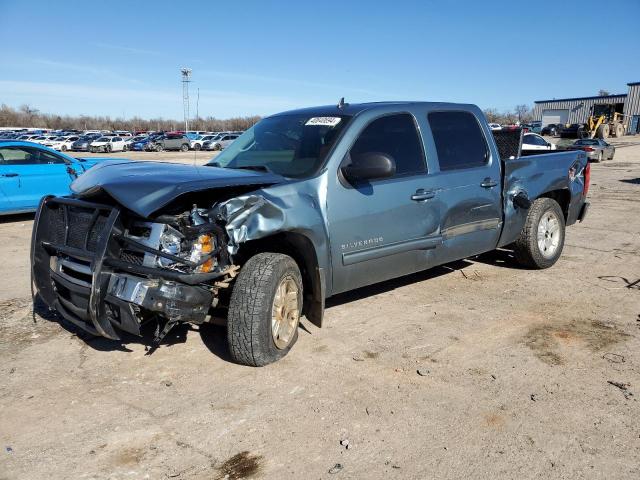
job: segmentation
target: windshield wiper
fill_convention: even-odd
[[[264,165],[244,165],[242,166],[229,167],[227,168],[238,169],[243,169],[255,171],[261,171],[267,173],[274,173],[270,168]]]
[[[252,165],[232,166],[228,165],[224,166],[217,162],[212,162],[205,165],[219,168],[238,169],[257,171],[266,173],[275,174],[270,168],[264,165]]]

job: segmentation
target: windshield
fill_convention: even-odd
[[[294,114],[292,115],[281,115],[264,119],[249,129],[209,163],[209,165],[217,165],[228,168],[262,167],[286,177],[303,178],[311,175],[321,167],[327,154],[341,131],[348,122],[349,116],[312,116],[308,114]]]
[[[108,137],[101,137],[94,141],[99,142],[109,142],[110,140],[110,138]]]

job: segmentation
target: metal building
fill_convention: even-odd
[[[630,116],[628,134],[640,133],[640,82],[633,82],[628,84],[628,93],[605,96],[596,96],[534,101],[534,118],[540,120],[543,125],[552,124],[563,124],[586,123],[594,104],[616,104],[616,111]]]

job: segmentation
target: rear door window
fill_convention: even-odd
[[[484,135],[475,116],[468,112],[451,111],[429,112],[428,118],[437,152],[441,171],[482,167],[488,163],[489,151]]]

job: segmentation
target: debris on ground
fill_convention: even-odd
[[[336,474],[340,472],[343,468],[343,465],[339,463],[337,463],[332,467],[328,470],[329,475],[330,474]]]
[[[418,375],[421,376],[426,376],[431,372],[427,369],[418,369],[417,372]]]
[[[345,446],[345,447],[349,446],[350,443],[348,439],[344,439],[340,441],[340,445]]]
[[[622,355],[614,353],[606,353],[601,357],[604,359],[612,363],[624,363],[626,358]]]
[[[621,390],[627,400],[628,398],[634,395],[627,389],[629,388],[631,384],[630,383],[626,383],[609,380],[606,382],[611,385],[616,387]]]
[[[6,448],[6,452],[8,453],[12,453],[13,451],[12,447],[8,446]]]
[[[537,402],[537,394],[531,394],[530,397],[531,400],[535,402],[536,400]]]
[[[162,383],[163,385],[167,387],[171,387],[172,385],[172,381],[168,380],[164,380]]]

